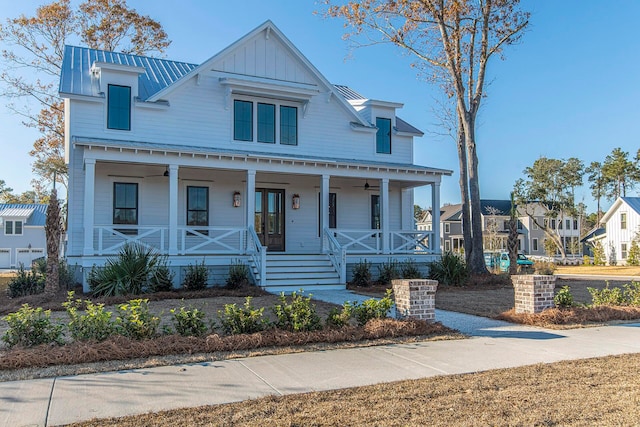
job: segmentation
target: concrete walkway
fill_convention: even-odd
[[[472,335],[470,339],[463,340],[428,342],[245,358],[232,360],[33,380],[0,383],[0,426],[54,426],[88,419],[130,415],[184,407],[233,402],[270,395],[282,395],[343,388],[393,381],[472,372],[540,363],[640,352],[640,323],[560,331],[514,325],[493,320],[439,310],[436,314],[437,320]]]

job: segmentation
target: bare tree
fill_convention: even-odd
[[[57,190],[54,188],[51,193],[47,210],[45,229],[47,250],[45,293],[49,296],[53,296],[59,289],[59,262],[60,244],[62,232],[62,222],[60,206],[57,197]]]
[[[483,254],[482,223],[476,142],[476,119],[482,100],[485,96],[486,68],[490,58],[497,55],[502,56],[504,46],[517,42],[528,23],[529,14],[519,9],[519,0],[354,0],[342,5],[331,5],[331,0],[324,0],[329,6],[326,15],[343,18],[352,29],[346,36],[357,41],[363,36],[369,37],[365,44],[384,42],[395,44],[417,58],[416,65],[430,71],[431,81],[438,83],[455,104],[455,109],[458,121],[458,152],[461,170],[461,196],[463,208],[463,229],[471,234],[468,239],[465,232],[465,254],[470,271],[475,274],[487,272]]]

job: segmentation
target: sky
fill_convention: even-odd
[[[587,165],[593,161],[601,161],[618,146],[633,157],[640,147],[640,138],[634,129],[640,122],[640,41],[636,34],[640,3],[636,0],[599,1],[593,0],[522,0],[523,8],[531,12],[530,25],[519,44],[506,48],[504,61],[496,56],[489,65],[486,93],[478,118],[477,144],[481,198],[486,199],[508,199],[516,179],[524,178],[523,170],[541,156],[562,159],[577,157]],[[441,203],[459,203],[458,160],[454,142],[439,125],[438,106],[443,97],[440,88],[425,81],[411,65],[414,60],[393,45],[381,44],[353,50],[342,37],[345,31],[342,20],[325,18],[314,12],[322,10],[322,5],[313,0],[127,0],[129,6],[161,23],[172,41],[165,55],[170,59],[200,64],[268,19],[273,22],[330,82],[349,86],[366,97],[404,103],[397,115],[426,133],[414,141],[414,163],[421,165],[452,170],[454,175],[442,178]],[[17,192],[29,190],[32,177],[29,152],[38,133],[21,125],[21,119],[6,108],[6,100],[0,99],[0,179]],[[24,14],[30,17],[44,0],[0,1],[0,22]],[[576,192],[577,201],[586,203],[589,213],[597,209],[585,179],[585,186]],[[430,186],[416,189],[414,202],[425,208],[431,206]],[[603,200],[605,210],[612,204]],[[628,196],[639,195],[635,189]]]

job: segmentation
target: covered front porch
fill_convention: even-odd
[[[239,259],[250,265],[256,284],[263,287],[270,286],[269,264],[275,264],[275,255],[292,257],[288,274],[290,281],[301,280],[293,257],[303,255],[331,266],[333,274],[318,278],[318,285],[344,285],[348,279],[348,266],[364,259],[381,261],[412,259],[419,263],[426,263],[439,253],[439,211],[435,210],[432,231],[416,230],[413,217],[413,188],[425,185],[431,186],[432,206],[439,206],[440,178],[444,171],[409,165],[395,165],[347,163],[316,159],[277,158],[265,155],[215,154],[135,148],[135,164],[130,163],[132,149],[87,145],[84,149],[84,200],[82,212],[70,212],[70,221],[81,221],[82,227],[70,227],[68,259],[85,268],[103,265],[107,257],[117,254],[126,243],[139,243],[168,256],[168,263],[177,269],[202,260],[208,265],[226,266]]]

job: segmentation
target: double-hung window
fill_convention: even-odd
[[[380,195],[371,195],[371,229],[380,229],[381,227],[380,202]]]
[[[209,223],[209,187],[187,186],[187,226],[197,226],[208,227]],[[199,233],[206,234],[206,230],[203,230]]]
[[[234,139],[241,141],[253,141],[253,103],[248,101],[236,100],[234,102]]]
[[[280,143],[284,145],[297,145],[297,107],[285,106],[281,105],[280,108]]]
[[[387,154],[391,154],[391,120],[386,118],[376,118],[376,127],[378,128],[376,136],[376,153]]]
[[[23,230],[23,222],[21,221],[5,221],[5,235],[22,235],[23,233],[22,228]]]
[[[258,132],[257,141],[264,143],[275,143],[275,104],[258,103],[257,106]]]
[[[113,218],[113,224],[128,225],[138,225],[138,183],[124,183],[116,182],[114,185]],[[137,229],[122,229],[118,231],[124,234],[137,234]]]
[[[624,212],[623,211],[620,215],[620,229],[624,230],[627,229],[627,214]]]
[[[125,130],[129,131],[131,128],[131,88],[127,86],[112,85],[108,85],[108,96],[107,101],[108,105],[107,118],[107,128],[117,130]]]

